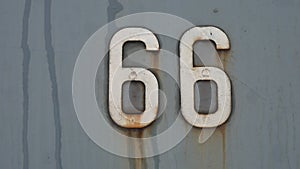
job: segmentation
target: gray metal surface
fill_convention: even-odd
[[[30,0],[16,1],[2,0],[0,4],[0,108],[0,168],[11,169],[21,168],[26,169],[81,169],[150,168],[159,169],[176,168],[180,169],[213,168],[243,169],[262,168],[300,168],[300,129],[296,126],[300,121],[300,75],[300,50],[299,46],[300,30],[299,0],[289,1],[278,0],[252,1],[231,0],[218,2],[209,0],[201,1],[155,0],[149,1],[125,0],[121,2],[114,0],[105,1],[87,0]],[[233,106],[231,116],[225,124],[219,127],[210,139],[203,144],[198,143],[200,129],[194,128],[184,140],[172,150],[158,156],[142,159],[131,159],[115,156],[103,150],[90,140],[81,127],[76,117],[72,101],[72,75],[75,62],[81,48],[87,39],[99,28],[113,19],[133,13],[146,11],[163,12],[173,14],[186,19],[197,25],[213,25],[221,27],[229,36],[232,50],[220,53],[226,73],[231,77]],[[158,78],[163,83],[162,87],[170,98],[174,98],[173,102],[169,102],[166,111],[173,112],[178,109],[179,92],[172,80],[167,78],[162,72]],[[176,53],[178,44],[161,37],[160,42],[165,48]],[[168,124],[172,122],[169,112],[159,120]],[[145,135],[157,131],[155,124],[141,133]],[[173,65],[178,63],[161,59],[160,64],[168,62],[171,70],[178,71]],[[104,75],[99,80],[107,84],[107,80]],[[139,137],[139,132],[132,132],[133,136]],[[107,74],[105,67],[102,74]]]

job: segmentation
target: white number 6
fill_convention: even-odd
[[[230,114],[231,110],[231,86],[230,81],[228,77],[224,71],[218,68],[212,67],[193,67],[193,45],[196,41],[201,40],[212,40],[216,45],[216,49],[229,49],[229,40],[225,33],[221,30],[215,27],[195,27],[185,32],[180,41],[180,78],[181,100],[181,107],[182,113],[184,117],[188,122],[194,126],[199,127],[215,127],[220,125],[226,121]],[[194,84],[198,81],[203,81],[203,80],[207,81],[210,80],[214,81],[217,85],[217,94],[218,100],[217,109],[215,113],[209,114],[202,114],[195,111],[194,106]]]
[[[156,78],[154,74],[147,70],[143,68],[122,68],[122,49],[125,42],[132,41],[140,41],[144,43],[147,51],[155,51],[159,50],[159,44],[157,39],[155,35],[150,31],[146,29],[142,28],[125,28],[115,33],[111,40],[110,44],[109,59],[109,112],[112,119],[115,123],[122,127],[129,128],[140,128],[144,127],[148,125],[155,120],[158,110],[158,83]],[[127,81],[137,81],[142,82],[145,86],[145,110],[140,114],[127,114],[123,112],[122,107],[122,84]]]

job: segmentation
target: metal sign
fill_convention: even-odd
[[[193,127],[202,127],[199,131],[199,143],[204,143],[214,132],[216,127],[225,122],[229,117],[231,110],[231,86],[229,78],[223,70],[221,66],[216,67],[206,66],[207,60],[203,60],[203,66],[194,67],[192,54],[193,52],[193,46],[196,41],[205,41],[209,40],[215,43],[216,47],[209,46],[210,50],[214,50],[229,49],[229,40],[226,34],[219,28],[212,26],[199,27],[194,25],[186,20],[169,14],[159,13],[140,13],[120,18],[96,31],[88,40],[83,47],[76,61],[73,74],[72,90],[74,107],[79,121],[86,134],[98,145],[102,148],[114,154],[125,157],[137,158],[150,157],[163,153],[174,147],[184,139]],[[151,71],[151,67],[135,66],[123,66],[123,47],[126,42],[131,42],[134,41],[139,41],[143,43],[146,51],[154,54],[155,59],[174,60],[177,64],[167,67],[168,62],[159,66],[152,65],[152,68],[162,70],[172,78],[178,87],[179,97],[174,99],[178,100],[181,98],[179,109],[169,107],[174,104],[168,105],[168,112],[171,108],[176,117],[172,123],[166,129],[159,133],[147,137],[135,138],[122,133],[117,126],[127,129],[136,128],[151,128],[160,116],[160,104],[162,103],[160,85],[169,85],[158,83],[158,77]],[[207,114],[203,112],[197,112],[194,108],[195,97],[193,87],[198,81],[214,81],[216,85],[218,106],[215,112]],[[128,82],[138,82],[144,84],[144,110],[139,113],[129,113],[123,110],[124,103],[122,91],[123,85]],[[174,39],[179,42],[173,47],[179,49],[178,53],[165,54],[170,52],[161,48],[160,41],[156,36],[161,35]],[[98,86],[96,84],[97,75],[100,67],[108,52],[108,72],[101,69],[102,84]],[[131,151],[129,147],[135,147],[138,142],[143,144],[143,151]],[[156,148],[153,147],[153,143],[158,143]],[[174,29],[169,29],[171,23]],[[97,100],[100,91],[101,97]]]

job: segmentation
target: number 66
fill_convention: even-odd
[[[231,110],[231,86],[229,78],[223,70],[213,67],[193,67],[193,44],[199,40],[212,40],[216,45],[216,49],[229,49],[229,40],[225,33],[221,30],[215,27],[194,27],[184,33],[180,41],[179,50],[180,48],[180,79],[181,103],[182,113],[187,122],[196,127],[215,127],[225,122],[229,117]],[[156,78],[153,73],[143,68],[122,68],[122,48],[124,43],[130,41],[140,41],[144,43],[146,47],[146,50],[155,51],[159,50],[159,42],[155,35],[150,31],[144,28],[135,28],[125,28],[114,34],[110,43],[109,64],[109,112],[112,119],[115,123],[122,127],[129,128],[141,128],[146,126],[155,120],[158,110],[158,83]],[[195,82],[203,80],[213,80],[217,85],[218,107],[215,113],[205,115],[197,113],[194,109],[194,86]],[[145,109],[143,113],[139,114],[127,114],[123,112],[121,98],[122,84],[127,81],[141,81],[145,86]],[[150,99],[150,92],[152,96]]]

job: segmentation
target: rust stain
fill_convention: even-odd
[[[139,114],[135,114],[131,115],[126,115],[130,117],[128,118],[126,118],[126,126],[130,128],[141,128],[142,125],[140,123],[141,115]]]
[[[133,149],[128,151],[132,151],[136,154],[142,156],[144,152],[143,139],[137,139],[139,140],[129,143],[128,141],[129,148],[131,148]],[[130,158],[129,161],[130,168],[139,169],[147,168],[147,166],[146,159],[142,158]],[[145,129],[141,128],[143,129],[127,129],[127,136],[137,138],[144,138],[144,133]],[[133,147],[130,146],[132,145]]]
[[[134,114],[132,115],[126,115],[130,117],[128,118],[126,118],[126,127],[135,129],[139,129],[139,128],[143,129],[148,126],[152,124],[154,121],[148,125],[146,126],[145,126],[139,122],[141,122],[141,119],[142,115],[140,114]],[[156,112],[158,112],[158,106],[156,106],[155,109]]]
[[[136,164],[136,168],[138,169],[147,168],[146,165],[146,160],[143,158],[137,158],[135,162]],[[140,156],[141,155],[145,154],[144,153],[143,139],[139,139],[138,144],[137,142],[138,146],[137,148],[139,149]],[[137,133],[137,137],[139,138],[143,138],[144,136],[143,137],[144,133],[144,129],[138,129],[136,135]]]
[[[159,52],[152,52],[151,55],[152,60],[151,65],[152,68],[158,69],[159,67]],[[158,73],[156,70],[155,73]]]
[[[222,124],[224,125],[219,126],[219,129],[222,135],[222,150],[223,156],[222,154],[223,158],[223,169],[227,168],[226,167],[226,124]]]
[[[133,149],[129,150],[141,156],[144,154],[144,149],[143,138],[150,136],[150,134],[151,128],[140,124],[142,116],[142,114],[133,114],[127,116],[130,118],[126,118],[126,126],[130,128],[125,130],[128,137],[141,138],[135,141],[136,142],[130,143],[128,141],[128,147]],[[147,168],[147,162],[145,158],[130,158],[129,161],[130,168],[139,169]],[[159,62],[158,53],[155,53],[151,52],[151,55],[150,68],[158,69],[159,65]],[[158,112],[158,104],[155,108],[155,111]],[[156,73],[158,73],[158,71],[156,70],[152,70]],[[148,124],[151,125],[152,123]]]
[[[223,159],[222,166],[223,164],[223,169],[226,169],[226,123],[222,124],[222,125],[218,127],[218,129],[220,132],[222,136],[222,155]],[[232,50],[228,49],[229,50],[218,50],[218,54],[222,62],[224,71],[225,71],[225,73],[228,68],[228,64],[230,61],[232,54]]]
[[[225,71],[227,68],[229,67],[227,67],[229,62],[230,62],[230,57],[232,53],[230,50],[219,50],[218,53],[223,65]]]
[[[221,133],[222,137],[222,150],[223,162],[222,166],[223,164],[223,169],[227,168],[226,167],[226,123],[224,123],[224,124],[218,127],[218,129]],[[231,54],[232,56],[232,51],[230,50],[219,50],[218,53],[223,65],[224,69],[225,72],[228,68],[228,63],[230,62]]]

